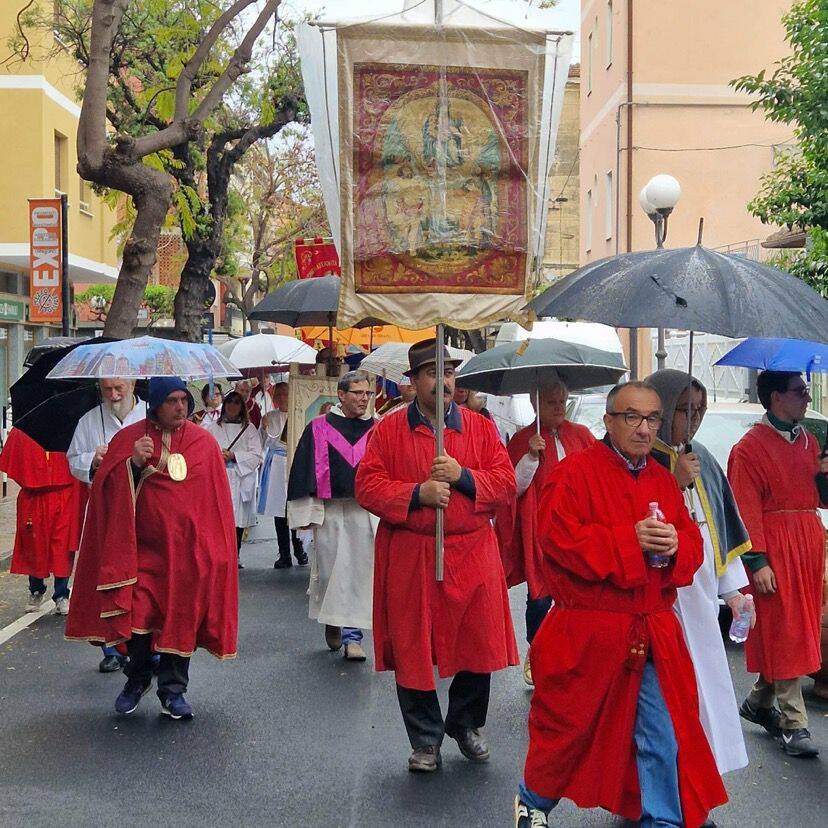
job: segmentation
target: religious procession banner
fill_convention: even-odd
[[[314,129],[324,187],[326,162],[336,182],[339,210],[331,210],[332,197],[325,198],[330,220],[337,221],[342,279],[337,327],[347,327],[369,317],[415,329],[442,323],[467,330],[506,318],[519,318],[542,262],[549,173],[569,62],[570,35],[511,27],[479,15],[461,25],[412,23],[402,17],[336,27],[335,105],[331,106],[330,69],[326,64],[322,84],[314,84],[303,58],[303,70],[314,120],[329,118],[328,131]]]

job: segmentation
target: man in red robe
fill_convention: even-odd
[[[446,350],[445,377],[436,376],[436,342],[432,339],[414,344],[409,351],[409,375],[417,397],[406,407],[389,414],[376,425],[356,477],[356,496],[361,506],[380,517],[375,546],[373,626],[376,670],[395,670],[398,699],[413,752],[409,760],[410,772],[433,772],[441,764],[440,749],[444,734],[456,740],[463,756],[478,763],[489,759],[489,749],[480,733],[487,716],[491,672],[519,663],[503,571],[491,519],[496,509],[508,503],[515,494],[514,472],[493,424],[481,415],[453,404],[455,364]],[[444,510],[444,581],[435,581],[435,526],[437,509]],[[444,455],[435,458],[435,432],[438,385],[444,393],[445,414]],[[434,664],[441,677],[453,676],[445,722],[442,716],[436,692]]]
[[[184,697],[188,684],[189,659],[199,646],[222,660],[236,655],[238,593],[235,526],[231,498],[221,450],[211,433],[187,420],[195,406],[184,382],[174,376],[150,380],[147,419],[124,428],[113,438],[95,476],[75,579],[75,589],[65,637],[110,645],[125,643],[131,660],[125,669],[128,679],[114,706],[120,714],[132,713],[152,684],[152,652],[160,653],[157,674],[162,713],[175,719],[192,718],[192,708]]]
[[[16,532],[10,572],[29,576],[30,597],[26,607],[27,612],[38,611],[46,595],[45,578],[54,575],[53,598],[57,614],[67,615],[69,610],[69,581],[72,570],[74,553],[78,547],[86,497],[83,485],[71,475],[66,454],[46,451],[19,429],[13,428],[8,435],[0,457],[0,469],[20,486],[16,504]]]
[[[700,721],[695,675],[678,619],[673,611],[677,587],[690,584],[703,559],[703,541],[672,475],[648,456],[662,421],[661,401],[648,383],[633,382],[615,387],[607,398],[606,438],[565,460],[554,474],[541,502],[539,531],[550,591],[555,603],[533,642],[532,659],[535,687],[529,719],[530,741],[523,779],[515,806],[515,823],[522,828],[547,825],[546,814],[565,796],[583,808],[600,807],[647,827],[700,828],[711,809],[728,799]]]
[[[732,449],[728,466],[728,476],[754,549],[744,557],[756,603],[756,624],[745,644],[747,670],[759,674],[753,689],[739,710],[743,718],[759,725],[778,738],[786,754],[807,758],[819,755],[808,730],[808,719],[801,688],[801,676],[817,671],[821,664],[820,636],[825,566],[825,532],[817,511],[820,503],[816,482],[816,473],[828,473],[828,459],[821,459],[817,441],[800,423],[812,398],[800,373],[766,371],[759,375],[757,386],[759,398],[767,413],[760,423],[755,424]]]
[[[568,390],[563,382],[559,381],[539,389],[537,396],[531,395],[532,404],[536,411],[536,421],[516,433],[506,448],[515,470],[517,487],[517,501],[513,508],[499,512],[496,526],[508,587],[527,582],[526,639],[530,646],[552,603],[542,569],[543,557],[538,535],[538,503],[549,475],[563,459],[591,445],[596,440],[587,427],[566,421]],[[533,687],[529,650],[522,670],[527,687]]]

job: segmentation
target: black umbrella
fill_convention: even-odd
[[[735,255],[719,253],[698,245],[690,248],[668,249],[624,254],[593,262],[569,274],[533,300],[529,306],[537,315],[602,322],[617,327],[656,327],[705,332],[733,337],[774,337],[828,341],[828,301],[800,280],[776,268]]]
[[[34,365],[28,369],[10,389],[14,425],[34,440],[46,451],[64,452],[68,450],[74,432],[81,417],[101,403],[97,382],[93,380],[50,380],[45,377],[66,354],[83,344],[91,342],[100,343],[114,340],[102,338],[84,340],[70,346],[51,350],[39,357]],[[145,389],[136,389],[136,394],[146,397]]]
[[[28,368],[34,365],[40,357],[47,353],[73,345],[88,341],[85,337],[75,337],[53,336],[45,339],[30,349],[23,362],[23,366]]]

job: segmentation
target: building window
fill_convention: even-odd
[[[91,213],[90,206],[90,188],[88,182],[81,177],[79,180],[79,207],[80,211],[88,214]]]
[[[593,204],[593,192],[591,189],[586,191],[585,210],[585,231],[584,235],[585,239],[585,249],[587,252],[591,251],[592,245]]]
[[[608,171],[605,176],[605,237],[608,241],[613,235],[613,175],[612,171]]]
[[[591,32],[588,37],[587,46],[587,94],[590,94],[592,90],[593,62],[594,50],[593,46],[594,42],[594,32]]]
[[[54,132],[54,183],[55,195],[58,196],[67,191],[68,157],[68,139],[59,133]]]
[[[609,68],[613,61],[613,4],[612,0],[607,0],[606,13],[607,44],[606,48],[607,54],[607,68]]]

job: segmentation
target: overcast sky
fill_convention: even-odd
[[[576,35],[573,53],[573,61],[577,62],[579,56],[580,0],[560,0],[553,9],[537,9],[538,2],[529,3],[522,0],[466,0],[467,4],[479,7],[495,16],[505,19],[541,25],[547,28],[573,31]],[[395,8],[403,9],[403,0],[286,0],[283,4],[286,11],[302,14],[321,14],[328,20],[333,20],[393,13]]]

